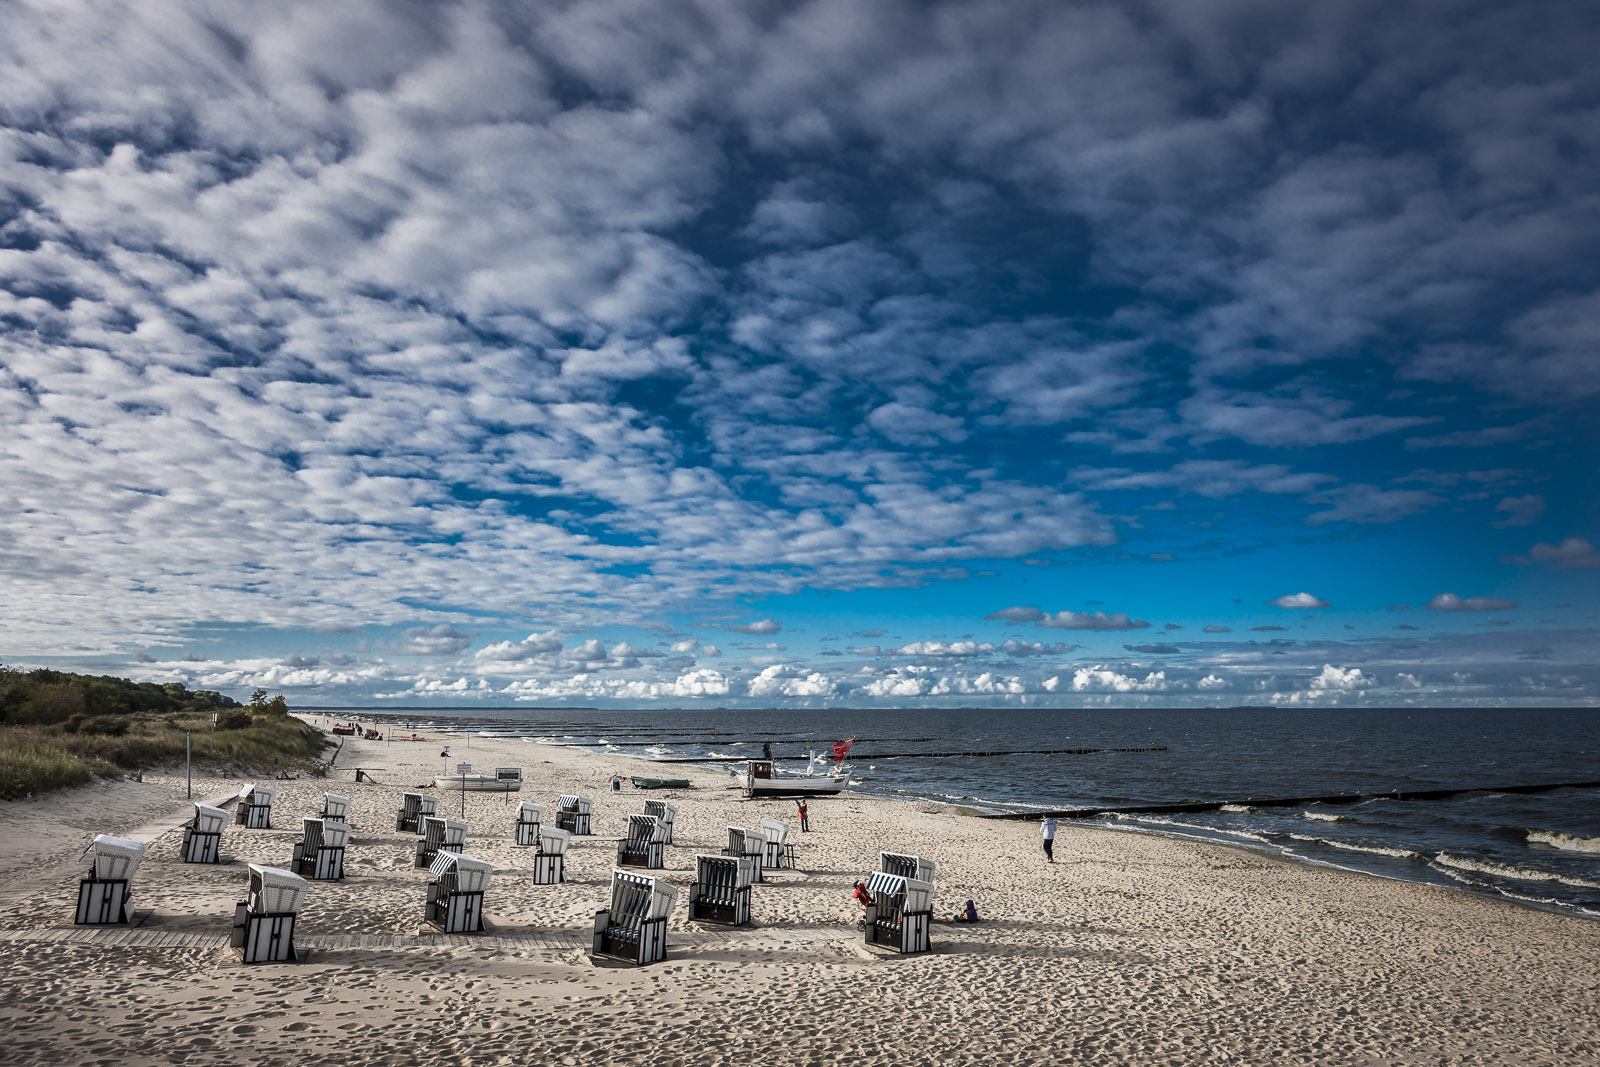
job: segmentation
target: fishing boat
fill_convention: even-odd
[[[849,774],[825,775],[779,775],[772,760],[749,760],[744,772],[734,773],[735,780],[748,796],[834,795],[851,785]]]
[[[435,776],[434,783],[436,788],[442,790],[504,792],[520,791],[522,779],[520,768],[498,768],[494,774],[474,773],[467,772],[450,775]]]
[[[670,779],[632,776],[631,780],[635,788],[644,789],[691,788],[690,779]]]

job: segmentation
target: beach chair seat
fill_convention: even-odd
[[[869,875],[866,887],[874,902],[865,908],[864,926],[866,943],[886,945],[901,953],[908,954],[928,951],[931,947],[930,934],[932,919],[932,883],[879,871]]]
[[[146,847],[143,843],[102,834],[97,836],[86,850],[91,859],[88,875],[80,883],[74,922],[80,925],[102,925],[133,922],[134,914],[131,905],[130,883],[142,861]]]
[[[698,854],[696,858],[696,881],[691,885],[688,904],[689,920],[735,926],[750,923],[751,888],[756,867],[748,856]]]
[[[302,907],[309,887],[308,880],[291,871],[254,864],[249,864],[250,884],[247,899],[236,905],[230,944],[245,963],[279,962],[298,958],[293,945],[293,935],[296,918]]]
[[[539,843],[539,835],[544,817],[544,805],[527,801],[519,802],[516,815],[515,834],[516,845],[524,847],[536,847]]]
[[[556,884],[564,882],[564,858],[570,844],[571,833],[556,827],[540,825],[538,833],[538,850],[534,858],[534,875],[533,880],[535,884]]]
[[[324,793],[325,805],[320,817],[326,821],[334,821],[342,823],[349,823],[348,817],[350,802],[349,797],[331,793]]]
[[[760,883],[764,881],[763,868],[767,846],[767,836],[764,829],[728,826],[728,845],[723,851],[724,855],[748,857],[753,863],[753,882]]]
[[[591,832],[592,802],[590,798],[573,795],[560,795],[558,799],[556,822],[558,828],[563,829],[576,836],[588,836]]]
[[[760,826],[765,836],[763,863],[764,867],[788,869],[794,867],[794,849],[787,841],[790,828],[789,824],[780,820],[769,818],[761,818]]]
[[[647,800],[644,804],[644,813],[656,817],[664,829],[663,843],[667,845],[673,845],[673,831],[675,819],[677,812],[677,806],[669,802],[652,800]]]
[[[270,817],[276,791],[271,788],[253,784],[246,784],[239,792],[237,801],[235,822],[250,829],[270,829]]]
[[[467,824],[458,820],[444,819],[424,815],[423,839],[417,843],[414,867],[419,868],[430,868],[436,856],[442,852],[462,852],[468,828]]]
[[[641,965],[666,958],[666,924],[676,900],[677,888],[656,878],[613,870],[611,885],[611,907],[595,913],[593,955],[610,957]]]
[[[313,880],[342,880],[346,844],[350,833],[349,825],[336,820],[307,818],[303,820],[303,840],[294,846],[291,867],[298,875]]]
[[[628,819],[628,832],[626,837],[617,841],[617,865],[661,869],[664,865],[664,842],[665,830],[654,815],[629,814]]]
[[[433,878],[428,887],[425,915],[426,921],[438,927],[445,933],[474,933],[483,931],[486,927],[483,917],[483,898],[493,867],[486,861],[456,852],[440,851],[428,869]]]
[[[228,820],[228,813],[220,808],[198,803],[194,803],[195,814],[192,820],[185,825],[181,853],[184,863],[220,863],[220,838]]]
[[[880,871],[905,878],[933,883],[935,867],[934,861],[918,856],[888,852],[880,852]]]

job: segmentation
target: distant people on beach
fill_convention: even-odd
[[[864,907],[870,906],[874,903],[871,894],[863,882],[857,881],[854,886],[853,897],[856,901]]]
[[[975,903],[972,899],[968,899],[963,908],[954,915],[952,921],[958,923],[975,923],[980,921]]]
[[[772,748],[770,742],[763,742],[763,759],[772,760]]]
[[[804,799],[797,798],[796,801],[798,816],[801,832],[809,832],[808,815],[808,809]]]
[[[1053,863],[1053,845],[1057,832],[1057,821],[1049,815],[1043,815],[1040,827],[1043,849],[1048,862]]]

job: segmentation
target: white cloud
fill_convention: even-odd
[[[781,665],[773,665],[765,668],[749,683],[748,692],[751,697],[831,697],[837,695],[838,687],[834,681],[820,672],[797,670]]]
[[[1491,597],[1474,597],[1462,598],[1455,594],[1446,592],[1438,594],[1431,598],[1426,606],[1427,610],[1447,612],[1487,612],[1512,610],[1518,606],[1516,602]]]
[[[1152,672],[1141,679],[1102,667],[1076,669],[1071,685],[1074,692],[1113,692],[1117,693],[1162,691],[1169,687],[1164,671]]]
[[[1289,609],[1312,610],[1324,609],[1330,606],[1328,602],[1306,592],[1301,592],[1293,594],[1287,594],[1268,602],[1282,608]]]
[[[730,631],[753,635],[768,635],[776,633],[782,629],[781,624],[770,618],[766,618],[751,623],[735,624],[730,624],[726,627]]]
[[[1310,682],[1310,688],[1313,692],[1320,691],[1350,691],[1368,688],[1376,684],[1375,679],[1365,675],[1360,668],[1341,668],[1325,663],[1322,669]]]
[[[474,657],[480,662],[494,662],[515,663],[538,659],[559,651],[563,648],[562,638],[552,632],[543,634],[536,632],[519,641],[507,641],[495,642],[479,650]]]

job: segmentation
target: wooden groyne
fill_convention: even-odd
[[[1227,807],[1288,807],[1316,805],[1348,805],[1375,800],[1397,800],[1410,801],[1446,799],[1472,793],[1533,794],[1562,789],[1600,789],[1600,781],[1504,786],[1477,786],[1429,790],[1398,790],[1387,792],[1268,798],[1256,797],[1214,801],[1041,810],[984,814],[986,818],[1021,820],[1039,819],[1047,815],[1060,819],[1079,819],[1110,815],[1204,813],[1217,811]]]

